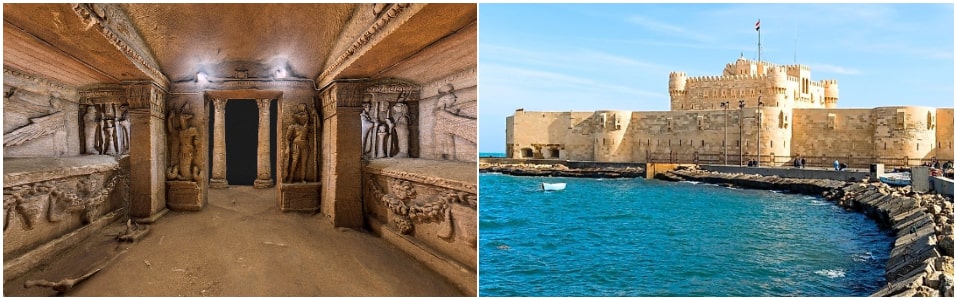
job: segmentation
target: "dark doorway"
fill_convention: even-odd
[[[232,99],[227,101],[225,113],[226,169],[226,179],[230,185],[253,185],[257,175],[257,165],[259,113],[257,102],[252,99]],[[272,178],[276,178],[276,139],[275,134],[277,126],[277,100],[271,100],[270,111],[270,162]],[[209,137],[214,137],[213,129],[215,114],[211,112],[209,120]],[[208,153],[212,158],[212,146]],[[213,146],[213,140],[209,144]]]

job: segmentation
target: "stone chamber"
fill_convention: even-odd
[[[477,188],[476,182],[477,5],[469,4],[5,4],[3,61],[4,189],[4,296],[43,295],[123,296],[229,295],[240,296],[405,295],[476,296]],[[281,275],[271,289],[260,283],[272,277],[268,269]]]

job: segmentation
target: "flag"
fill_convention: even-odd
[[[755,29],[756,31],[760,31],[760,20],[758,20],[755,25]]]

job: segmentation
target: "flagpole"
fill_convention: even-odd
[[[756,28],[756,30],[758,33],[758,62],[761,62],[761,43],[760,24],[760,20],[758,20]]]

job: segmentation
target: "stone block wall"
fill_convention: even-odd
[[[523,158],[529,151],[532,155],[528,158],[543,158],[554,159],[549,150],[556,149],[559,153],[557,159],[574,160],[594,160],[595,142],[594,134],[599,126],[597,116],[594,112],[546,112],[516,111],[515,115],[507,120],[506,146],[507,150],[506,156],[516,158]]]
[[[109,156],[92,155],[60,158],[8,158],[4,160],[4,232],[3,236],[4,280],[14,278],[50,259],[59,252],[73,246],[100,228],[121,217],[129,207],[130,194],[128,177],[129,157],[118,160]]]
[[[874,133],[873,138],[875,145],[874,155],[878,157],[899,157],[903,156],[912,159],[922,159],[931,158],[935,155],[937,131],[935,108],[911,106],[900,106],[896,107],[879,107],[873,109],[873,115]]]
[[[937,148],[935,154],[940,160],[953,160],[954,158],[954,108],[938,108],[936,111],[936,130]]]
[[[820,157],[824,156],[845,157],[849,155],[856,157],[871,157],[874,153],[874,126],[872,122],[872,109],[794,109],[793,136],[791,151],[796,155]]]

